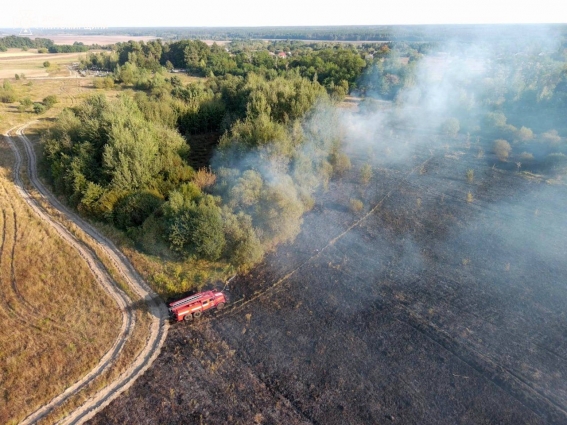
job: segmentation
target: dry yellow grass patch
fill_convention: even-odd
[[[124,371],[130,367],[133,361],[145,347],[149,337],[152,318],[144,301],[131,289],[113,263],[106,254],[83,230],[73,223],[64,215],[54,208],[35,192],[34,188],[28,187],[32,195],[55,220],[62,224],[79,240],[88,247],[104,266],[114,281],[127,295],[133,301],[129,306],[135,313],[135,325],[122,350],[113,365],[105,370],[85,387],[80,391],[72,396],[42,419],[41,423],[55,423],[63,416],[80,406],[90,397],[119,377]],[[31,126],[28,131],[34,133],[28,135],[34,144],[37,156],[39,156],[38,147],[38,138],[37,133],[49,127],[49,121],[43,120]],[[117,325],[121,323],[121,318],[117,318]],[[24,180],[28,186],[29,184],[25,175]]]
[[[103,354],[112,344],[118,333],[121,320],[120,312],[112,299],[103,291],[95,280],[84,260],[49,227],[37,219],[18,195],[9,177],[12,153],[2,139],[0,146],[0,378],[2,389],[0,396],[0,423],[11,423],[18,422],[41,405],[54,397],[96,365]]]

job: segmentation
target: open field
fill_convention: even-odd
[[[58,35],[45,35],[47,36],[37,35],[37,37],[47,38],[53,40],[55,44],[62,45],[71,45],[76,42],[80,42],[87,45],[97,44],[103,46],[103,45],[114,44],[119,42],[136,41],[147,41],[155,39],[157,37],[147,36],[135,36],[113,35],[83,35],[62,34]]]
[[[69,72],[65,66],[73,62],[78,62],[80,57],[84,57],[86,53],[69,53],[47,54],[40,54],[31,50],[25,52],[18,49],[8,49],[8,52],[0,52],[0,79],[8,78],[13,80],[16,74],[23,74],[28,78],[54,76],[69,76]],[[51,65],[48,69],[43,66],[44,61],[49,61]]]
[[[2,302],[0,306],[0,380],[2,384],[2,396],[0,400],[0,423],[15,423],[65,389],[94,366],[117,337],[121,321],[118,306],[98,285],[85,262],[74,249],[35,216],[17,194],[9,177],[13,157],[5,141],[0,140],[0,289]]]
[[[0,402],[0,423],[56,423],[70,423],[90,415],[126,388],[154,359],[166,332],[154,301],[142,287],[125,259],[118,257],[95,230],[82,230],[86,225],[68,218],[61,210],[57,211],[52,205],[58,202],[44,190],[35,176],[35,153],[28,138],[13,132],[12,142],[18,149],[20,157],[16,163],[27,171],[25,178],[30,184],[26,197],[34,206],[34,213],[26,206],[7,177],[15,159],[7,145],[2,140],[2,187],[7,195],[0,197],[1,206],[6,215],[0,222],[7,230],[1,258],[3,297],[11,310],[2,314],[11,320],[2,322],[1,326],[11,326],[13,321],[20,324],[2,332],[1,350],[2,398]],[[8,129],[39,118],[33,132],[47,128],[51,120],[65,107],[74,105],[87,95],[95,91],[90,78],[32,80],[12,78],[18,67],[24,62],[26,71],[43,62],[44,54],[0,62],[0,67],[7,71],[16,102],[0,105],[0,129],[4,133]],[[40,101],[48,95],[56,95],[59,103],[42,115],[17,111],[20,100],[27,97],[34,101]],[[66,71],[66,65],[78,58],[77,54],[57,55],[48,72],[56,76],[60,65]],[[121,292],[117,286],[128,294],[118,295],[119,303],[105,295],[101,285],[103,281],[114,287],[115,295]],[[81,268],[81,257],[86,259],[90,266]],[[9,292],[10,287],[18,289],[19,298]],[[7,274],[10,268],[14,271],[17,281]],[[87,280],[95,288],[85,289]],[[106,312],[98,304],[103,304],[110,311]],[[27,304],[17,305],[16,300]],[[36,218],[39,210],[41,221]],[[112,97],[116,91],[107,93]],[[27,167],[22,164],[27,158]],[[12,251],[18,254],[9,256]]]
[[[567,197],[567,187],[553,170],[546,170],[553,180],[499,168],[494,155],[477,156],[478,147],[459,140],[452,148],[425,135],[425,141],[402,158],[392,160],[387,152],[372,152],[353,158],[358,167],[373,156],[374,176],[368,186],[361,188],[357,169],[330,184],[329,192],[321,195],[313,211],[306,216],[302,232],[294,244],[280,248],[260,266],[231,283],[231,306],[195,324],[176,324],[153,368],[90,423],[162,423],[411,424],[567,424],[567,319],[567,272],[565,243],[567,232],[563,202]],[[348,207],[352,197],[363,200],[364,210],[354,214]],[[473,168],[475,178],[468,181],[466,175]]]

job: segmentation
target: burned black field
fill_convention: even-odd
[[[358,167],[367,158],[353,157],[354,168],[343,177],[332,181],[327,192],[320,195],[314,209],[306,215],[301,233],[294,244],[281,247],[260,266],[232,282],[230,290],[231,306],[221,313],[211,314],[196,324],[174,324],[159,359],[133,387],[93,419],[90,423],[281,424],[567,424],[567,223],[564,206],[567,195],[566,183],[520,172],[488,154],[479,158],[476,149],[459,142],[456,147],[423,146],[399,161],[375,162],[370,185],[359,184]],[[363,200],[364,210],[355,214],[348,206],[352,198]],[[467,181],[468,169],[474,170],[474,179]]]

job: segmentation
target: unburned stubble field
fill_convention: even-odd
[[[77,252],[44,223],[37,218],[18,195],[10,178],[12,154],[2,137],[0,144],[0,287],[2,302],[0,306],[0,380],[2,384],[2,393],[0,399],[0,423],[18,423],[29,414],[71,385],[93,367],[112,345],[119,331],[121,315],[115,302],[102,290],[84,261]]]

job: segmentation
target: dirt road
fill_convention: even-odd
[[[146,284],[127,259],[110,240],[101,235],[96,229],[62,204],[45,188],[37,176],[36,156],[31,142],[24,134],[24,130],[33,122],[8,130],[5,136],[15,154],[14,177],[17,188],[21,196],[42,221],[53,227],[63,239],[76,249],[86,261],[100,284],[113,297],[123,313],[123,322],[119,336],[112,347],[103,357],[95,368],[61,394],[27,417],[21,424],[37,423],[74,394],[83,388],[115,363],[126,341],[131,335],[135,325],[135,316],[132,301],[116,284],[93,250],[80,241],[45,209],[41,205],[30,193],[20,176],[23,161],[21,150],[23,150],[27,159],[27,173],[30,183],[43,199],[48,202],[71,222],[83,230],[106,255],[134,292],[145,300],[152,317],[151,329],[145,346],[132,363],[119,377],[87,400],[84,404],[68,414],[60,423],[65,424],[75,424],[82,423],[90,418],[130,386],[152,363],[158,354],[167,334],[167,310],[164,304]]]

